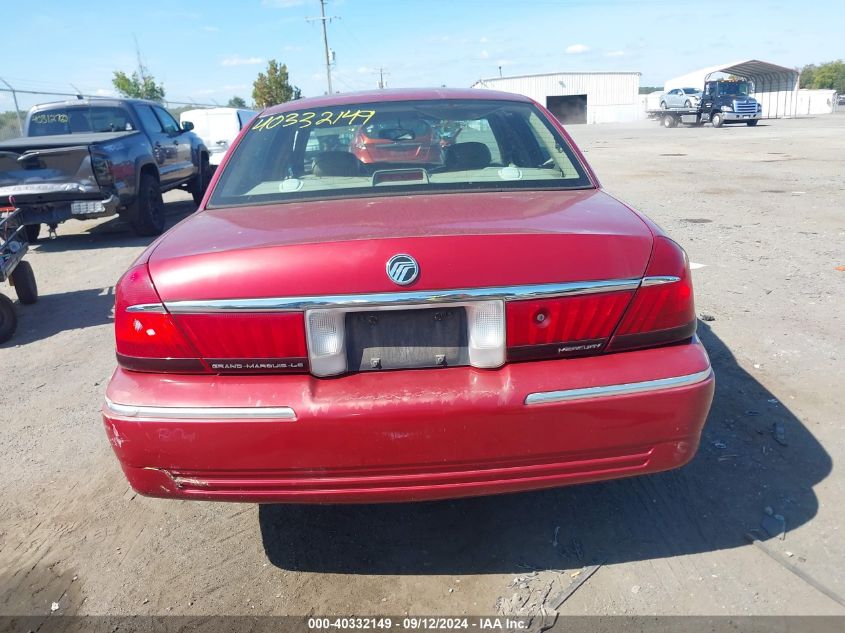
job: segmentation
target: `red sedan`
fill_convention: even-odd
[[[352,142],[352,153],[362,162],[366,164],[391,162],[396,163],[442,163],[441,144],[435,136],[432,126],[418,115],[404,121],[400,118],[381,119],[361,126]]]
[[[697,336],[690,271],[684,251],[647,218],[605,193],[568,134],[542,106],[518,95],[476,90],[420,90],[340,95],[290,102],[264,111],[240,136],[216,175],[199,210],[150,246],[121,278],[116,289],[115,326],[118,366],[108,386],[103,413],[107,435],[132,487],[142,494],[171,498],[265,502],[378,502],[434,499],[539,489],[679,468],[694,456],[713,395],[714,379],[708,358]],[[445,148],[440,164],[400,167],[388,159],[364,164],[348,144],[305,156],[310,136],[364,125],[377,118],[401,119],[407,125],[447,123],[461,130],[459,140]]]

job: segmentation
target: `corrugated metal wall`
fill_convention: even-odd
[[[638,97],[640,73],[630,72],[616,73],[561,73],[487,79],[477,82],[473,87],[505,91],[525,95],[545,106],[547,96],[587,95],[587,123],[635,121],[639,118],[639,101]]]

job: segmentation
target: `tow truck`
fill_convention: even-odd
[[[755,126],[762,117],[762,105],[750,95],[754,92],[753,82],[746,79],[707,79],[705,83],[703,94],[698,106],[690,108],[663,108],[647,111],[649,118],[656,119],[666,128],[674,128],[680,124],[690,126],[700,127],[709,122],[714,127],[721,127],[726,124],[737,123],[744,123],[748,126]]]

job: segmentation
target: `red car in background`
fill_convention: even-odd
[[[571,138],[544,108],[523,96],[478,90],[406,90],[330,96],[291,102],[264,111],[240,136],[217,173],[199,210],[147,248],[116,286],[115,329],[118,366],[108,385],[103,413],[106,432],[132,488],[145,495],[189,499],[265,502],[378,502],[434,499],[537,489],[655,472],[682,466],[694,456],[715,388],[707,354],[696,336],[691,274],[684,250],[644,216],[605,193]],[[396,167],[396,154],[366,140],[366,163],[353,135],[326,150],[310,137],[323,134],[342,141],[341,131],[380,120],[417,121],[461,130],[438,164]],[[427,153],[431,137],[420,130],[411,140]]]
[[[404,120],[400,118],[383,119],[361,126],[351,144],[351,152],[364,164],[372,164],[381,162],[434,164],[442,162],[441,144],[431,124],[419,118],[411,117]]]

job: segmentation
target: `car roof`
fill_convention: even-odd
[[[301,99],[269,107],[261,114],[271,114],[293,110],[327,107],[342,105],[353,105],[361,103],[425,100],[447,99],[464,100],[505,100],[519,102],[532,102],[529,98],[522,95],[499,91],[465,88],[461,89],[445,88],[415,88],[413,89],[385,89],[355,92],[341,93]]]
[[[163,107],[161,103],[142,99],[102,98],[84,98],[80,99],[73,99],[37,104],[30,109],[36,111],[43,109],[53,108],[62,106],[66,107],[85,106],[122,106],[128,103],[139,105],[146,105]]]

